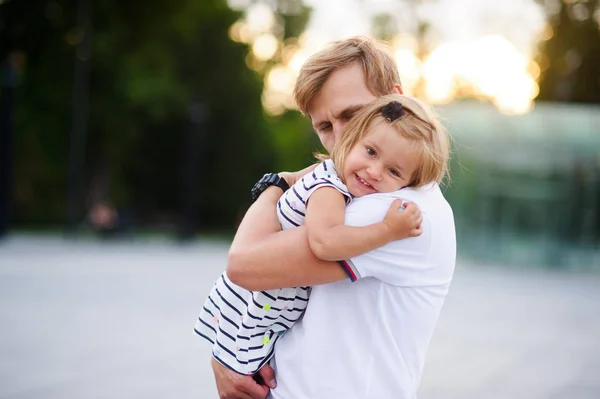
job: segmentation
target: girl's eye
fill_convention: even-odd
[[[371,149],[373,148],[368,147],[367,146],[366,151],[369,156],[375,156],[376,154],[375,150]]]
[[[398,171],[394,169],[390,169],[390,173],[394,176],[397,177],[401,177],[400,173]]]

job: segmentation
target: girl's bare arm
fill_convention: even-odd
[[[420,234],[417,228],[421,224],[420,212],[415,205],[400,212],[401,200],[395,201],[389,209],[384,221],[362,227],[344,226],[345,202],[344,196],[338,191],[331,187],[324,187],[315,191],[311,196],[308,202],[305,222],[308,232],[308,239],[311,250],[321,260],[345,260],[370,251],[382,246],[392,241]]]

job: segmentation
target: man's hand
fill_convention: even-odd
[[[384,222],[388,227],[390,234],[390,238],[393,240],[398,240],[421,235],[422,231],[421,222],[422,224],[422,214],[418,207],[413,203],[406,203],[405,210],[399,210],[402,204],[402,200],[397,200],[393,201],[384,219]]]
[[[267,364],[260,369],[258,373],[260,377],[269,386],[260,384],[251,376],[239,374],[229,369],[221,364],[213,358],[211,358],[211,363],[220,399],[264,399],[268,396],[269,388],[275,388],[276,384],[274,377],[274,370]]]
[[[308,167],[296,172],[280,172],[278,175],[286,180],[286,181],[290,187],[303,177],[305,175],[313,171],[318,165],[318,163],[309,166]]]

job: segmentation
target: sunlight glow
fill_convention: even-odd
[[[269,33],[265,33],[256,38],[253,44],[252,49],[255,56],[258,60],[265,61],[271,59],[277,50],[279,44],[277,39],[273,35]]]
[[[291,92],[293,89],[296,77],[293,71],[289,67],[283,66],[277,66],[271,70],[267,76],[266,81],[267,85],[274,90],[282,93]]]
[[[271,91],[267,89],[263,92],[262,99],[262,103],[265,110],[268,114],[273,115],[279,115],[285,112],[286,108],[284,105],[284,99],[282,94]]]
[[[465,55],[461,53],[462,48],[454,44],[444,44],[435,49],[427,58],[424,63],[422,74],[425,82],[425,95],[428,100],[434,103],[442,103],[450,101],[452,98],[455,80],[455,76],[459,74],[459,68],[458,64]]]
[[[418,47],[413,39],[401,36],[392,42],[393,53],[398,65],[405,93],[423,98],[435,104],[447,103],[459,98],[476,98],[493,102],[502,112],[513,114],[528,112],[539,89],[536,80],[540,74],[541,66],[523,55],[504,37],[495,35],[482,37],[474,40],[443,43],[422,59],[418,57]],[[276,115],[295,107],[292,95],[294,84],[301,67],[308,57],[320,49],[314,48],[308,35],[302,35],[298,41],[283,47],[281,61],[268,72],[265,78],[265,89],[263,97],[263,104],[268,113]],[[255,56],[259,59],[258,39],[255,43]],[[270,47],[270,55],[276,51]]]
[[[300,51],[295,52],[293,56],[290,59],[289,64],[288,64],[295,74],[299,74],[300,70],[302,66],[308,58],[309,54],[302,50],[298,50]]]
[[[413,51],[409,49],[401,48],[395,52],[395,57],[398,67],[403,89],[406,94],[412,94],[414,89],[421,77],[421,63]]]
[[[473,11],[470,22],[453,0],[444,0],[437,2],[412,2],[411,9],[417,20],[424,21],[425,26],[403,28],[388,41],[396,61],[404,92],[435,104],[447,103],[460,99],[472,99],[491,102],[502,112],[514,114],[529,112],[539,91],[537,81],[549,65],[548,57],[531,49],[535,41],[548,41],[556,33],[545,19],[542,5],[529,1],[516,11],[505,11],[521,4],[520,0],[491,3],[474,0],[462,5],[463,10]],[[331,2],[316,2],[327,6],[315,7],[317,15],[312,14],[306,29],[299,37],[285,38],[285,16],[302,11],[295,2],[290,2],[295,9],[291,10],[286,2],[259,0],[227,0],[228,4],[244,16],[229,28],[229,36],[233,41],[249,45],[246,64],[264,78],[263,103],[266,112],[275,115],[296,108],[293,99],[293,87],[302,66],[311,55],[320,50],[329,42],[353,35],[368,34],[368,21],[381,7],[360,1],[361,6]],[[600,24],[600,10],[595,10],[592,15],[576,0],[563,0],[570,4],[574,18],[593,18]],[[342,7],[339,11],[347,11],[343,27],[352,26],[349,30],[341,29],[339,23],[331,19],[331,10]],[[550,14],[557,13],[560,0],[545,1],[546,11]],[[580,61],[571,58],[570,67]],[[370,3],[381,3],[375,0]]]
[[[539,66],[526,59],[511,43],[501,36],[486,36],[473,41],[448,43],[437,47],[426,60],[423,70],[423,76],[426,84],[425,95],[427,99],[435,103],[446,102],[460,96],[461,92],[473,93],[491,101],[503,111],[511,113],[519,113],[528,111],[537,92],[537,85],[534,80],[539,74]]]
[[[230,27],[229,31],[229,35],[232,40],[237,42],[248,43],[252,41],[253,36],[252,32],[250,28],[246,22],[242,20],[236,22]]]
[[[255,32],[260,33],[269,32],[272,28],[275,22],[275,18],[273,12],[269,6],[263,3],[255,3],[247,9],[246,14],[246,20],[251,29]]]
[[[267,112],[273,115],[278,115],[282,113],[287,109],[295,109],[295,104],[293,97],[293,90],[297,74],[288,66],[279,65],[271,69],[265,78],[265,87],[262,98],[263,104]]]

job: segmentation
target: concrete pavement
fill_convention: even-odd
[[[18,237],[0,243],[0,399],[217,398],[209,362],[210,348],[193,334],[192,327],[207,292],[225,265],[227,243],[207,240],[184,246],[167,242],[121,243],[65,242],[59,239]],[[458,264],[456,276],[432,342],[420,391],[419,399],[600,399],[600,276],[508,268],[476,267],[463,261]]]

